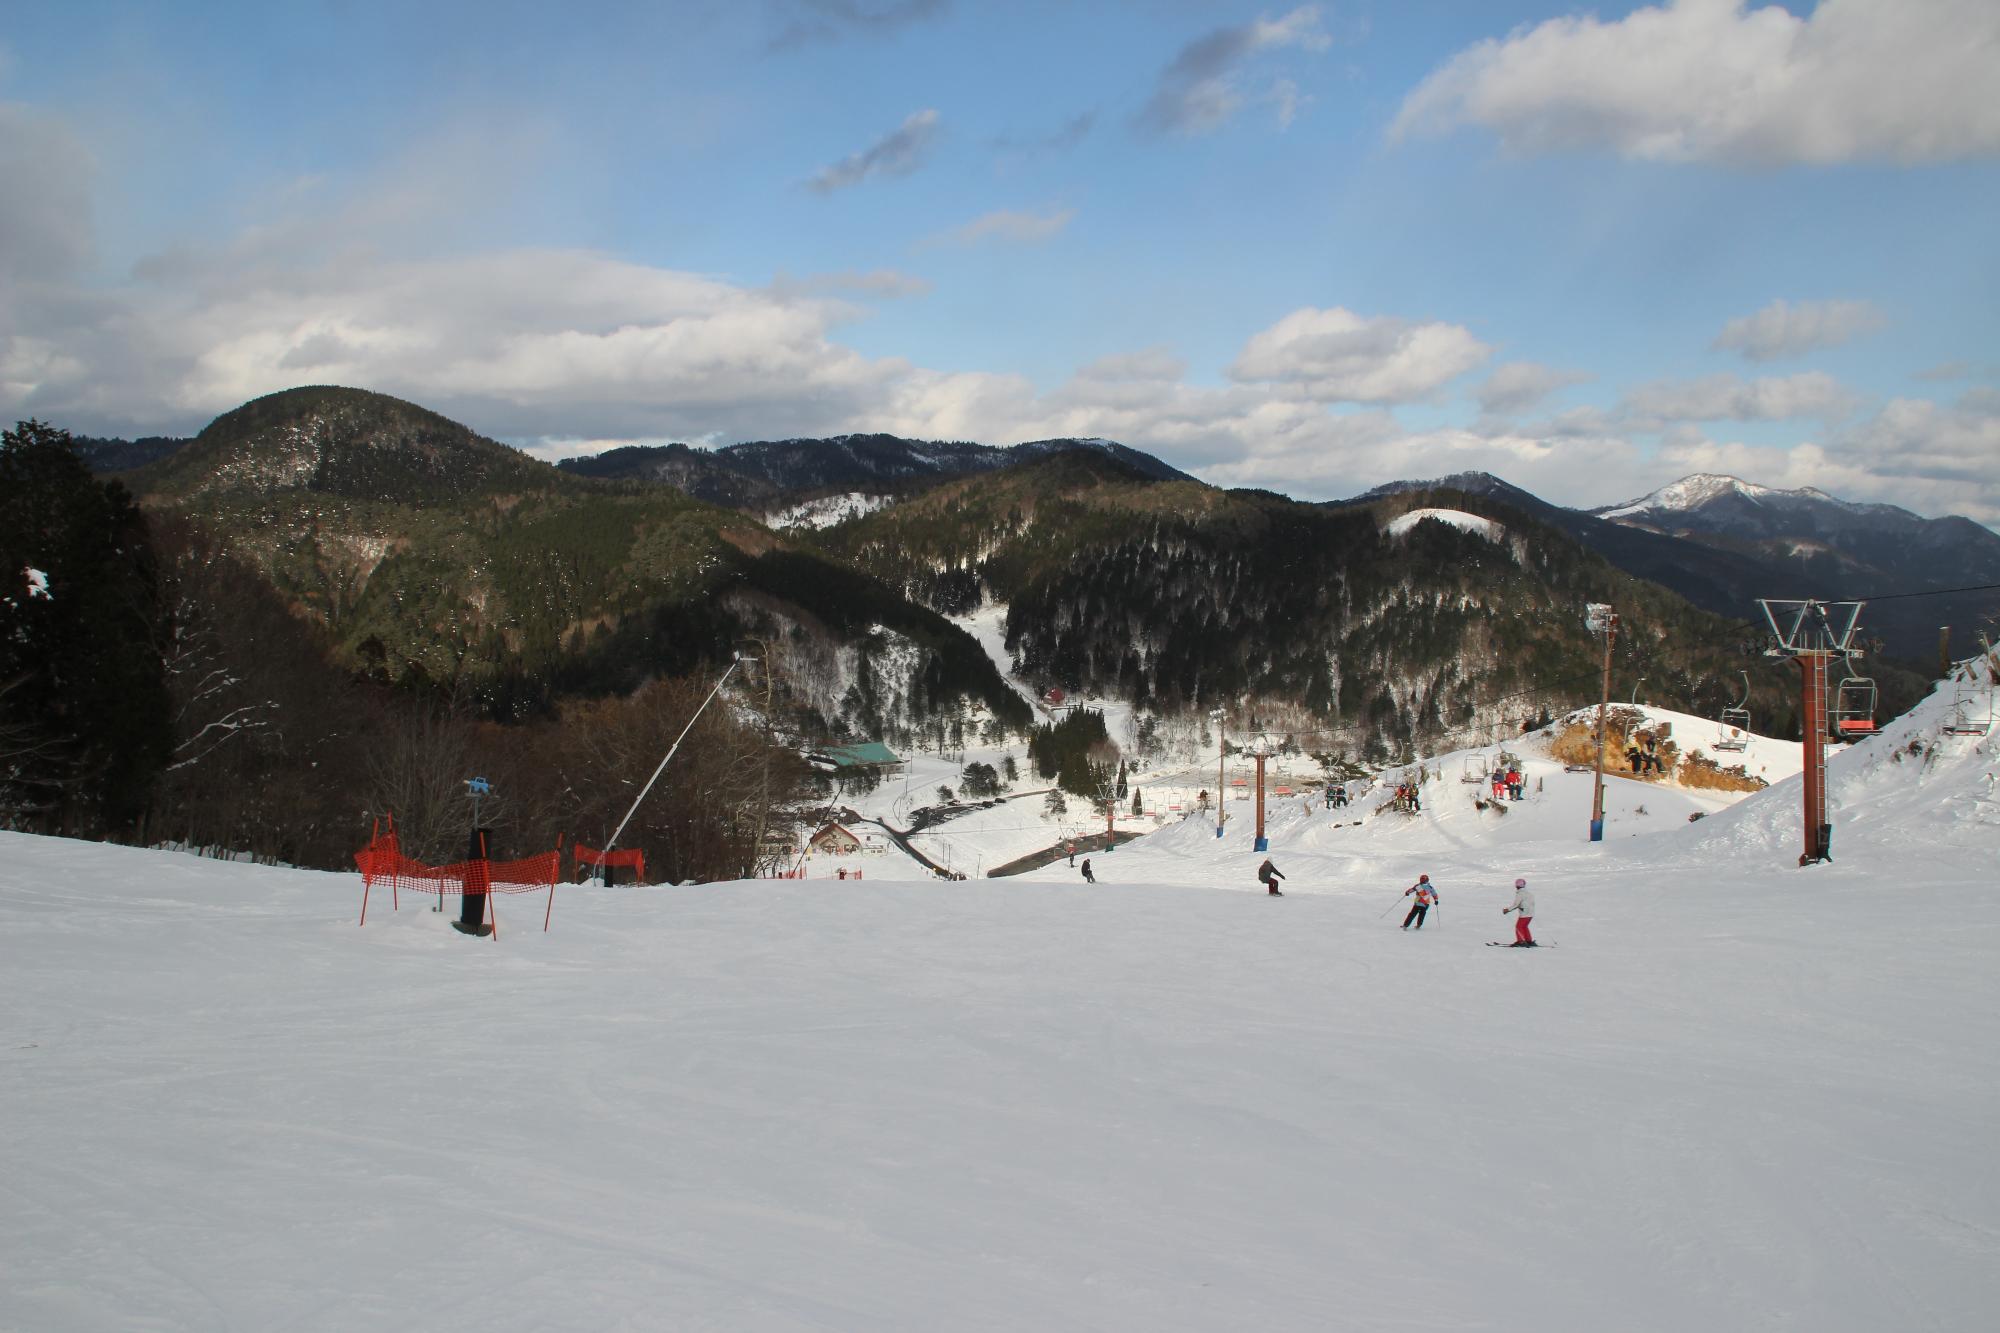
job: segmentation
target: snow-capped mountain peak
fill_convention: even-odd
[[[1699,473],[1688,476],[1637,499],[1594,512],[1601,518],[1612,519],[1647,511],[1684,512],[1700,508],[1723,496],[1734,493],[1754,502],[1775,494],[1788,494],[1814,498],[1830,498],[1810,489],[1792,492],[1779,492],[1729,475]]]

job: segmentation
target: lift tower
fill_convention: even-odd
[[[1797,660],[1801,670],[1801,719],[1803,750],[1804,847],[1798,865],[1804,866],[1830,860],[1831,825],[1827,815],[1825,742],[1828,735],[1827,664],[1835,657],[1848,658],[1858,653],[1854,643],[1862,602],[1822,602],[1814,600],[1758,599],[1776,642],[1767,654]]]

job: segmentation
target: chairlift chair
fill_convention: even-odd
[[[1875,682],[1870,678],[1851,674],[1839,682],[1832,707],[1828,711],[1831,733],[1839,739],[1858,740],[1874,734],[1879,730],[1875,717],[1877,694]]]
[[[1470,754],[1463,760],[1461,782],[1467,784],[1483,783],[1487,780],[1488,770],[1485,760],[1479,754]]]
[[[1751,719],[1747,706],[1750,694],[1750,686],[1747,671],[1742,673],[1744,684],[1744,695],[1735,706],[1725,707],[1718,718],[1721,736],[1713,748],[1723,751],[1739,752],[1746,749]]]
[[[1950,713],[1943,729],[1947,735],[1985,735],[1992,729],[1995,707],[1995,688],[1990,684],[1982,686],[1974,681],[1971,668],[1962,663],[1954,673],[1954,694]]]

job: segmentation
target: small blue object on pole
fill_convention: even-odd
[[[1268,837],[1260,837],[1255,839],[1254,850],[1259,853],[1269,851]]]
[[[1590,841],[1595,842],[1603,841],[1603,819],[1593,819],[1590,823]]]

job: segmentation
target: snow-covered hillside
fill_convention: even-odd
[[[1482,814],[1441,774],[1421,815],[1345,825],[1296,801],[1272,809],[1271,838],[1288,896],[1262,895],[1247,820],[1183,822],[1096,859],[1094,888],[1060,865],[1009,881],[744,882],[677,889],[560,889],[546,935],[538,899],[504,898],[499,941],[470,941],[412,902],[356,928],[359,880],[0,833],[0,1326],[25,1329],[188,1328],[1264,1329],[1423,1328],[1578,1330],[1986,1328],[2000,1299],[2000,903],[1995,738],[1941,736],[1942,695],[1881,737],[1835,758],[1836,863],[1794,868],[1796,785],[1787,781],[1691,825],[1663,787],[1614,782],[1611,834],[1586,842],[1587,791],[1556,771],[1507,815]],[[1539,894],[1537,951],[1490,949],[1517,874]],[[1401,932],[1402,890],[1422,870],[1443,888],[1442,906],[1422,932]]]
[[[851,492],[801,502],[765,515],[763,520],[773,529],[798,528],[820,529],[863,516],[887,505],[893,498],[887,495]]]
[[[1495,542],[1502,541],[1507,533],[1505,527],[1496,521],[1454,509],[1432,508],[1419,508],[1392,519],[1384,530],[1391,536],[1401,536],[1421,522],[1428,520],[1441,522]]]

